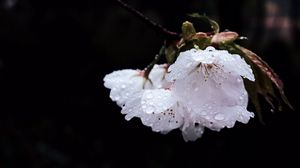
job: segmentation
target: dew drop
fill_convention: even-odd
[[[240,96],[239,99],[242,100],[243,100],[243,96]]]
[[[202,115],[206,115],[208,113],[205,111],[201,111],[200,115],[201,114]]]
[[[214,118],[216,120],[224,120],[224,115],[222,114],[216,114]]]
[[[147,106],[149,107],[145,108],[145,112],[147,113],[151,113],[154,112],[155,108],[152,106]]]
[[[116,96],[115,99],[117,102],[120,98],[120,96]]]
[[[193,63],[188,63],[188,65],[187,63],[185,67],[187,68],[191,66],[192,64]]]
[[[149,99],[150,99],[154,96],[151,94],[147,94],[146,98]]]
[[[126,85],[122,84],[121,87],[122,89],[126,88]]]

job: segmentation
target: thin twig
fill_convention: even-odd
[[[150,26],[158,33],[166,37],[166,38],[175,39],[179,39],[180,37],[181,36],[177,33],[169,30],[165,28],[159,24],[151,20],[140,12],[131,6],[120,0],[116,0],[121,7],[122,7],[136,16],[144,22]]]

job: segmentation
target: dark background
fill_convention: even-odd
[[[181,23],[187,19],[186,14],[194,12],[204,13],[218,21],[222,30],[227,29],[238,32],[250,39],[242,44],[256,52],[274,68],[284,81],[286,93],[296,111],[286,109],[282,112],[271,113],[269,108],[265,103],[263,113],[266,126],[261,125],[256,117],[246,125],[238,123],[233,129],[223,129],[220,133],[206,130],[203,137],[195,142],[184,142],[178,129],[166,135],[152,132],[150,128],[143,126],[137,118],[128,123],[120,113],[120,109],[109,97],[109,90],[103,87],[103,77],[114,70],[127,68],[142,69],[150,62],[163,43],[163,38],[157,35],[151,28],[117,5],[114,1],[88,0],[0,0],[0,164],[0,168],[28,167],[33,168],[52,168],[137,167],[213,167],[220,166],[227,167],[274,166],[295,167],[299,166],[299,94],[298,90],[300,65],[299,35],[300,25],[300,4],[295,0],[269,0],[265,1],[257,0],[226,1],[216,0],[187,0],[177,1],[167,0],[163,1],[155,0],[150,1],[134,0],[128,2],[147,16],[171,30],[179,32]],[[197,31],[204,31],[200,26]]]

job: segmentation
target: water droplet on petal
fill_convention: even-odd
[[[201,111],[201,115],[206,115],[207,114],[206,111]]]
[[[126,85],[122,84],[121,87],[122,89],[126,88]]]
[[[158,83],[157,88],[162,88],[162,86],[163,85],[159,84]]]
[[[190,67],[192,64],[193,63],[188,63],[187,65],[186,63],[186,68]]]
[[[216,114],[214,118],[216,120],[224,120],[224,115],[222,114]]]
[[[147,99],[151,99],[153,97],[152,94],[148,94],[146,97]]]
[[[120,98],[120,96],[116,96],[115,99],[117,102]]]
[[[242,80],[243,79],[239,78],[237,80],[238,83],[242,82]]]
[[[153,106],[149,106],[145,108],[145,112],[149,114],[150,113],[154,112],[155,108]]]
[[[195,90],[193,91],[198,91],[200,89],[197,87],[193,89]]]

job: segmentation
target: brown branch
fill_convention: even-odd
[[[116,0],[120,6],[127,10],[147,24],[154,29],[157,33],[162,35],[169,39],[179,39],[180,37],[181,36],[177,33],[169,30],[165,28],[161,25],[151,20],[140,12],[131,6],[120,0]]]

